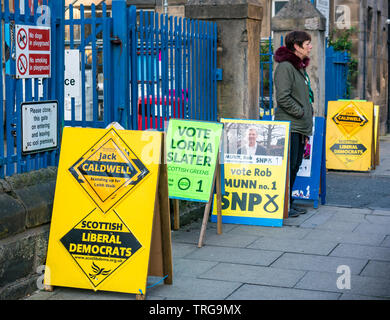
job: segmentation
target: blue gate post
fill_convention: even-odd
[[[129,47],[128,24],[128,12],[126,6],[126,0],[112,0],[113,35],[113,52],[112,50],[113,66],[114,70],[111,79],[112,79],[113,97],[112,106],[108,106],[114,111],[114,117],[113,121],[120,123],[125,129],[131,129],[130,118],[130,108],[129,89],[130,85],[129,80]]]
[[[54,54],[56,58],[57,64],[52,63],[52,68],[55,68],[56,65],[61,67],[60,68],[52,70],[52,95],[58,102],[58,123],[57,127],[58,141],[61,141],[62,130],[64,126],[64,72],[62,66],[64,65],[65,37],[65,29],[64,25],[65,15],[65,0],[58,0],[52,2],[52,17],[51,22],[52,36],[52,45],[51,49],[56,51]],[[55,156],[59,157],[59,154]]]

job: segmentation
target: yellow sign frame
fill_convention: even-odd
[[[164,281],[167,285],[172,283],[172,260],[167,172],[163,159],[164,155],[164,134],[159,132],[106,129],[74,128],[64,128],[53,209],[44,282],[47,287],[60,286],[97,290],[133,293],[140,297],[144,297],[148,275],[167,276]],[[123,141],[123,146],[130,146],[133,153],[148,172],[140,181],[117,201],[107,211],[103,211],[91,197],[70,170],[86,152],[107,134],[117,137]],[[130,232],[136,240],[130,237]]]
[[[357,171],[370,171],[375,165],[374,154],[375,150],[374,139],[374,106],[372,102],[360,101],[349,101],[342,100],[338,101],[329,101],[328,106],[327,126],[326,135],[326,169]]]

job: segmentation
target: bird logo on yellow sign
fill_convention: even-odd
[[[119,136],[114,129],[110,130],[94,145],[72,166],[68,169],[92,199],[104,213],[109,210],[144,178],[148,175],[149,171],[134,153]]]

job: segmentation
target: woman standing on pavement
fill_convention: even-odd
[[[310,35],[303,31],[293,31],[286,35],[285,40],[285,46],[280,47],[275,53],[275,60],[278,64],[275,70],[274,82],[275,86],[277,107],[275,113],[275,120],[290,121],[291,134],[290,145],[290,204],[289,217],[296,217],[307,212],[306,210],[293,204],[292,193],[292,189],[303,158],[305,141],[305,137],[312,135],[313,119],[313,110],[312,105],[314,98],[310,85],[310,80],[306,70],[310,60],[309,55],[312,48],[311,39]]]

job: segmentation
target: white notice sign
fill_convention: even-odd
[[[64,85],[64,89],[65,97],[69,98],[73,97],[77,99],[81,97],[81,81],[80,58],[80,51],[76,49],[69,50],[65,50],[65,68]]]
[[[22,103],[22,149],[23,153],[28,153],[46,151],[57,147],[57,130],[58,108],[58,101],[41,101],[39,102],[26,102]]]

